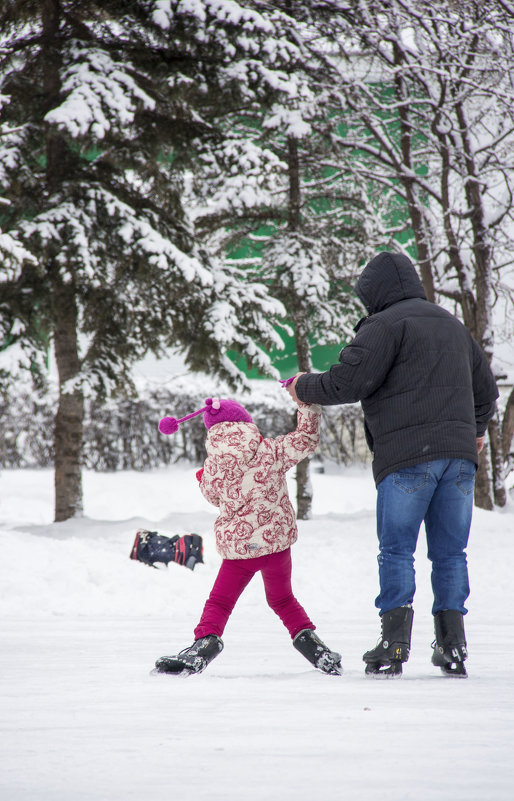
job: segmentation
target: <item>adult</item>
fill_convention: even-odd
[[[464,629],[465,602],[469,594],[466,550],[471,522],[475,472],[487,425],[494,411],[498,391],[485,355],[466,328],[452,314],[427,300],[421,282],[411,261],[404,255],[382,252],[366,265],[354,289],[370,315],[358,322],[354,339],[340,352],[339,362],[323,373],[300,374],[286,387],[294,400],[329,405],[361,401],[364,414],[366,439],[373,454],[373,472],[377,488],[377,529],[379,544],[378,560],[380,592],[375,602],[381,618],[382,634],[377,646],[364,654],[367,674],[399,676],[410,652],[415,586],[414,555],[421,522],[425,524],[432,579],[435,638],[432,662],[449,675],[466,677],[467,644]]]

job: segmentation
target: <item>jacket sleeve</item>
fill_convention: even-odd
[[[361,327],[352,342],[341,350],[338,364],[331,366],[327,372],[304,374],[298,380],[295,387],[298,398],[305,403],[314,403],[322,405],[331,405],[357,402],[370,395],[384,382],[396,356],[396,347],[393,334],[385,323],[377,317],[370,317]]]
[[[267,442],[273,443],[276,461],[280,463],[284,470],[287,470],[314,452],[319,443],[321,420],[321,411],[320,406],[300,404],[298,408],[297,428],[288,434],[279,436]]]
[[[209,503],[218,507],[220,503],[220,499],[218,491],[215,488],[213,480],[209,470],[209,459],[207,459],[204,464],[201,475],[199,479],[199,487],[202,494]]]
[[[488,424],[495,411],[496,400],[499,396],[498,388],[486,357],[483,351],[474,339],[471,337],[472,341],[473,355],[473,389],[475,416],[477,431],[477,438],[484,435]]]

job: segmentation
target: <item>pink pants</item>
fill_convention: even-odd
[[[236,560],[227,558],[223,561],[209,597],[204,607],[200,622],[194,631],[195,639],[211,634],[222,635],[229,617],[238,599],[257,571],[261,571],[264,584],[266,599],[270,607],[280,617],[293,639],[302,629],[316,629],[303,608],[293,595],[291,583],[292,562],[290,548],[284,551],[254,558]]]

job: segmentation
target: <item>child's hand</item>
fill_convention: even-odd
[[[300,372],[295,376],[291,379],[284,383],[283,386],[289,394],[295,403],[300,404],[301,402],[298,397],[296,393],[295,387],[298,379],[301,375],[305,374],[304,372]]]
[[[201,482],[202,477],[204,470],[204,468],[200,468],[196,473],[196,478],[198,482]]]

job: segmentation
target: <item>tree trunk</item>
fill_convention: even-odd
[[[491,448],[491,458],[493,495],[495,506],[504,507],[507,501],[507,495],[504,478],[502,443],[497,409],[495,415],[490,421],[488,428],[489,440]]]
[[[53,287],[52,299],[54,328],[53,335],[59,382],[59,401],[55,419],[54,448],[55,521],[62,521],[82,514],[82,488],[81,465],[84,412],[83,391],[69,384],[79,375],[80,365],[77,329],[78,317],[77,306],[73,281],[64,282],[60,274],[60,267],[55,260],[55,253],[47,252],[46,268]],[[59,0],[44,0],[41,5],[43,32],[41,44],[44,86],[43,114],[61,103],[62,86],[60,72],[62,61],[61,57],[59,33],[62,11]],[[58,195],[66,178],[68,149],[65,141],[59,131],[46,124],[45,154],[46,158],[46,191],[49,198]]]
[[[514,388],[510,394],[504,411],[502,425],[502,451],[504,460],[507,460],[511,451],[512,440],[514,435]]]
[[[298,149],[298,143],[296,139],[290,136],[288,139],[288,177],[289,187],[288,216],[288,227],[290,231],[297,231],[300,226],[300,209],[301,197]]]
[[[474,497],[476,506],[485,510],[492,511],[494,507],[492,501],[489,471],[488,445],[486,443],[479,457],[479,466],[476,474],[475,487],[475,493]]]
[[[463,102],[454,103],[460,128],[467,178],[465,185],[465,191],[473,235],[472,248],[475,265],[474,277],[476,298],[475,313],[475,328],[472,333],[485,352],[491,365],[494,349],[494,329],[492,317],[492,253],[489,232],[486,222],[487,215],[484,205],[484,197],[469,131],[470,126],[466,117]],[[489,422],[489,437],[491,448],[491,457],[490,462],[486,448],[483,461],[484,468],[493,479],[494,502],[503,507],[506,502],[506,491],[503,480],[502,449],[500,432],[497,416]],[[488,509],[493,506],[491,496],[487,499],[481,498],[488,505],[481,507]],[[458,85],[457,90],[464,88]]]
[[[312,515],[312,499],[313,495],[310,477],[310,456],[298,463],[296,470],[296,474],[297,490],[296,494],[297,506],[297,518],[303,520],[310,519]],[[300,309],[297,309],[294,318],[294,323],[297,355],[299,371],[304,372],[310,372],[312,368],[311,354],[308,336],[308,328],[305,316]]]
[[[412,227],[416,243],[418,262],[421,274],[421,278],[428,302],[435,302],[435,292],[431,258],[427,240],[426,226],[422,212],[422,206],[416,196],[415,180],[403,173],[401,178],[406,194]],[[400,138],[400,146],[403,164],[410,170],[414,171],[417,166],[412,164],[412,140],[414,129],[410,119],[410,111],[405,102],[409,91],[402,76],[401,69],[404,65],[404,57],[396,43],[393,46],[393,54],[394,62],[398,69],[395,73],[394,81],[396,97],[399,102]]]
[[[297,493],[296,497],[297,505],[297,518],[301,520],[307,520],[312,518],[312,499],[313,495],[310,477],[310,458],[306,458],[297,464],[296,471]]]
[[[288,137],[288,166],[289,188],[288,213],[288,227],[290,231],[297,231],[301,224],[300,216],[301,200],[300,177],[298,150],[298,141],[293,137]],[[311,354],[308,333],[308,324],[302,306],[301,298],[293,297],[293,321],[297,353],[298,369],[302,372],[310,372],[312,368]],[[312,508],[312,485],[310,479],[310,457],[299,462],[296,468],[296,479],[297,489],[296,493],[297,511],[297,518],[303,520],[310,519]],[[296,414],[294,424],[296,426]]]
[[[512,390],[507,401],[503,416],[501,431],[502,445],[502,451],[504,470],[504,478],[506,478],[514,467],[514,454],[512,451],[512,444],[514,433],[514,390]]]
[[[73,292],[63,285],[57,287],[55,294],[55,316],[57,321],[54,337],[55,355],[59,379],[59,401],[55,421],[54,446],[55,522],[61,521],[80,516],[83,512],[81,463],[83,438],[84,406],[83,394],[80,389],[66,384],[78,376],[80,368],[77,333],[77,311]]]

